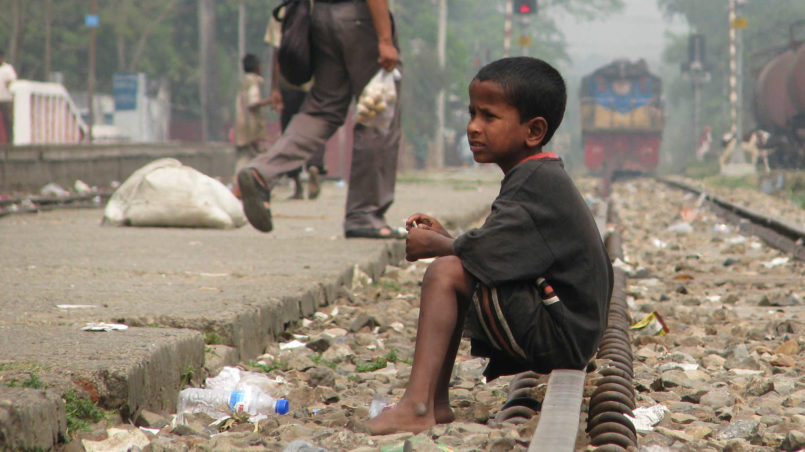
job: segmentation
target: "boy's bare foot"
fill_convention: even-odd
[[[366,426],[370,433],[374,435],[382,435],[400,432],[405,432],[418,433],[427,430],[436,425],[436,420],[433,413],[428,411],[426,407],[423,403],[419,403],[412,406],[399,404],[389,409],[384,410],[376,417],[367,421]]]
[[[455,420],[455,416],[450,407],[449,403],[445,404],[437,404],[434,408],[434,415],[435,419],[438,424],[444,424],[453,422]]]

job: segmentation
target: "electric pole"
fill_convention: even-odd
[[[710,73],[706,71],[705,64],[705,40],[703,34],[694,33],[689,36],[688,49],[689,58],[687,64],[683,65],[683,77],[692,81],[694,101],[693,110],[693,121],[692,148],[695,152],[698,146],[698,134],[702,131],[701,122],[701,103],[702,85],[710,80]]]
[[[745,159],[742,146],[743,142],[742,129],[742,110],[743,106],[742,91],[742,36],[741,29],[746,28],[746,20],[740,14],[740,7],[744,0],[729,0],[729,12],[730,68],[730,99],[731,109],[732,131],[734,137],[732,154],[730,159],[732,164],[745,164]]]
[[[217,94],[217,75],[215,63],[215,5],[214,0],[199,0],[199,45],[201,78],[200,82],[201,118],[202,141],[216,140],[219,136],[219,131]]]
[[[99,24],[97,12],[97,0],[90,0],[90,13],[86,20],[86,25],[90,28],[89,41],[89,54],[88,95],[88,137],[90,144],[93,140],[94,110],[93,106],[94,100],[93,100],[95,88],[96,48],[96,29]]]
[[[238,19],[238,65],[239,65],[246,53],[245,48],[245,38],[246,16],[246,12],[244,0],[240,0],[239,4]]]
[[[436,168],[443,168],[445,160],[444,132],[445,126],[445,87],[441,85],[436,99],[437,123],[434,151],[434,164]],[[439,67],[440,71],[444,72],[446,65],[446,38],[447,16],[447,0],[439,0],[438,24],[437,37],[437,52]]]
[[[508,57],[510,54],[511,43],[512,23],[513,0],[506,0],[505,5],[504,35],[504,47],[503,58]]]

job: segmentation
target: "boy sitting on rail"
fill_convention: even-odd
[[[472,355],[491,358],[484,372],[487,380],[528,370],[545,373],[557,368],[583,369],[594,354],[604,330],[612,285],[612,268],[589,208],[554,153],[541,152],[562,120],[566,101],[565,85],[560,73],[542,60],[525,57],[501,59],[482,68],[469,85],[469,121],[466,132],[475,162],[497,164],[504,173],[501,189],[484,224],[454,239],[436,219],[418,212],[407,220],[406,260],[437,257],[424,275],[413,366],[408,386],[400,401],[366,423],[372,434],[424,431],[439,423],[454,421],[447,392],[462,332],[471,339]]]

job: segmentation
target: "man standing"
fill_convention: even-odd
[[[314,84],[299,113],[294,116],[281,138],[265,153],[257,157],[238,173],[238,180],[242,193],[244,211],[251,224],[260,231],[268,232],[273,229],[270,207],[270,192],[281,175],[302,165],[344,122],[351,100],[360,94],[367,83],[381,67],[389,71],[397,66],[399,57],[387,0],[315,0],[311,18],[311,49]],[[400,132],[399,102],[396,102],[394,121],[387,132],[357,124],[354,129],[354,144],[344,226],[345,237],[398,238],[402,236],[387,224],[384,217],[393,200]]]
[[[272,14],[269,21],[264,39],[267,44],[274,48],[273,67],[271,82],[271,96],[273,107],[280,115],[281,132],[284,132],[294,115],[298,113],[313,83],[312,80],[300,86],[294,85],[289,82],[281,75],[277,56],[281,41],[281,23]],[[309,175],[308,194],[308,199],[316,199],[320,193],[321,186],[320,176],[325,175],[326,171],[324,161],[325,147],[323,146],[316,150],[305,165]],[[288,177],[293,180],[295,189],[291,199],[304,199],[301,178],[302,167],[287,173]],[[284,15],[284,7],[279,14],[281,19]]]
[[[13,143],[13,97],[10,88],[11,83],[17,79],[17,75],[12,65],[4,61],[4,52],[0,48],[0,116],[2,116],[2,121],[0,124],[4,130],[0,131],[0,143]]]

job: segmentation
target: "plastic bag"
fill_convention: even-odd
[[[246,223],[240,202],[222,183],[187,166],[183,166],[179,161],[171,158],[167,158],[154,161],[135,171],[114,193],[105,207],[103,224],[141,226],[200,227],[226,229],[240,227]]]
[[[384,132],[387,132],[394,117],[395,108],[397,100],[397,92],[395,82],[401,78],[401,73],[396,68],[391,71],[380,69],[367,84],[358,98],[358,102],[356,108],[356,120],[363,125],[376,128]]]
[[[205,385],[207,389],[236,390],[244,390],[248,387],[254,387],[263,392],[271,395],[275,397],[286,397],[289,389],[282,377],[278,377],[271,379],[266,373],[246,371],[235,367],[225,366],[216,377],[209,377],[205,379]]]

